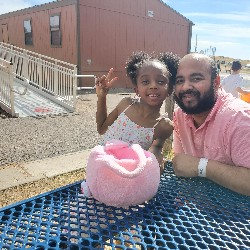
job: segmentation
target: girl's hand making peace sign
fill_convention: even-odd
[[[107,94],[109,90],[112,86],[113,82],[117,80],[118,78],[119,77],[115,77],[111,78],[111,76],[114,70],[115,69],[111,68],[108,73],[106,77],[106,75],[104,75],[99,78],[97,78],[96,83],[96,92],[97,96],[103,95],[107,95]]]

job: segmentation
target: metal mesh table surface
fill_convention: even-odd
[[[155,197],[147,203],[125,209],[106,206],[92,198],[87,198],[80,194],[80,182],[66,186],[0,209],[0,250],[15,249],[68,249],[72,250],[83,249],[250,249],[250,197],[238,194],[222,187],[204,178],[179,178],[174,175],[170,161],[161,178],[159,189]]]

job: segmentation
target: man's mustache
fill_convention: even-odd
[[[199,97],[200,95],[201,94],[197,91],[193,90],[187,90],[187,91],[179,93],[179,97],[181,100],[184,96],[189,94],[192,95]]]

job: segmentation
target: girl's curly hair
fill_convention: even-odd
[[[178,65],[181,58],[177,55],[171,52],[162,52],[164,53],[160,53],[158,59],[165,64],[168,69],[170,73],[169,83],[169,94],[171,94],[173,90],[173,85],[174,87],[177,71]]]
[[[160,54],[158,58],[158,59],[166,65],[171,75],[170,79],[170,83],[173,85],[175,82],[175,80],[177,72],[178,65],[181,58],[177,55],[171,52],[165,52]]]
[[[143,51],[137,51],[139,52],[134,52],[127,60],[125,68],[128,76],[131,80],[134,85],[137,85],[137,79],[138,73],[140,69],[145,62],[157,60],[157,58],[152,55],[154,54],[149,54]]]

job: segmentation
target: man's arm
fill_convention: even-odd
[[[250,168],[235,166],[228,165],[212,160],[208,160],[206,171],[206,178],[210,179],[216,183],[232,190],[239,193],[250,196]],[[184,154],[176,154],[173,160],[173,167],[175,172],[177,176],[188,177],[198,177],[198,166],[200,159],[196,157]]]

